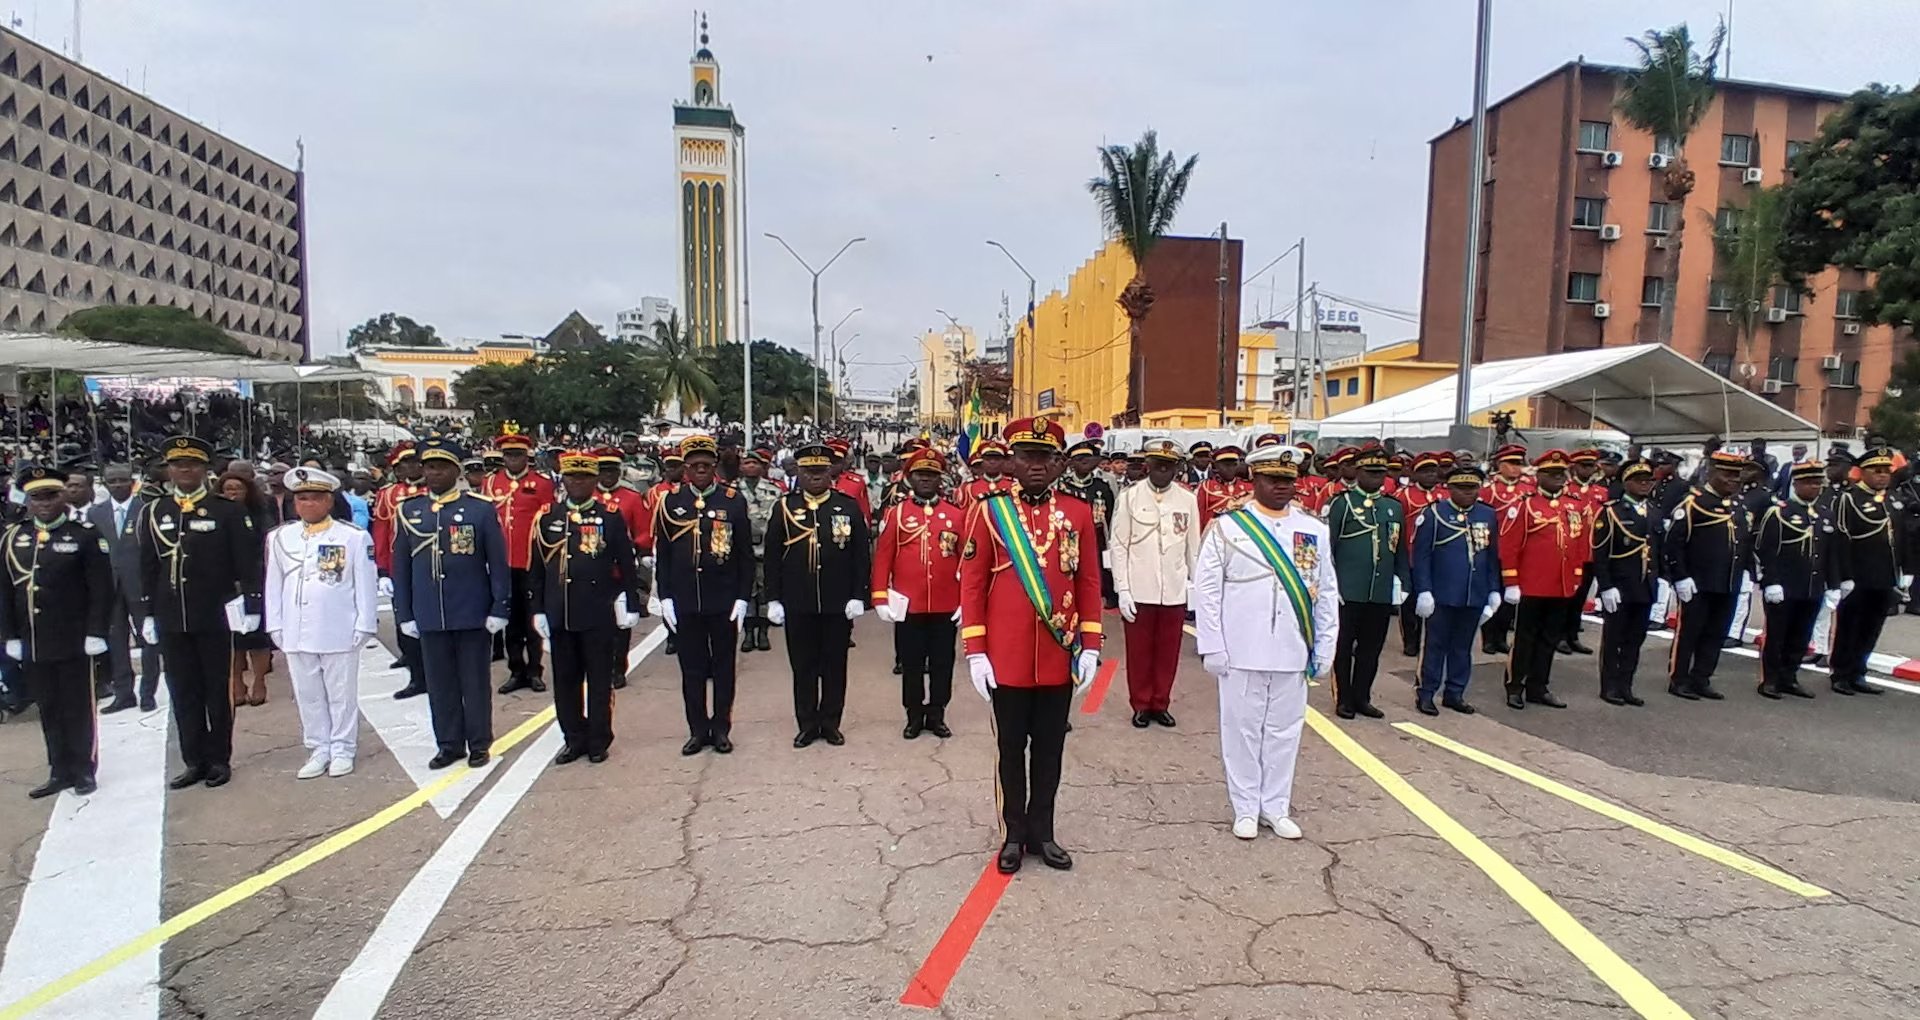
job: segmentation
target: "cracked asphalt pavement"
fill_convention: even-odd
[[[857,625],[844,747],[795,749],[784,649],[742,656],[734,755],[682,757],[677,665],[655,653],[619,695],[612,761],[547,767],[466,871],[404,967],[378,1015],[399,1020],[481,1017],[910,1018],[928,1013],[898,1000],[986,866],[997,841],[988,714],[958,669],[949,740],[903,741],[889,634],[871,616]],[[1411,664],[1390,640],[1375,695],[1388,720],[1335,723],[1486,843],[1694,1018],[1884,1018],[1920,1015],[1920,877],[1909,856],[1920,835],[1920,783],[1911,754],[1920,698],[1903,695],[1766,703],[1749,693],[1750,660],[1723,660],[1724,703],[1679,702],[1663,694],[1664,644],[1651,640],[1638,684],[1649,706],[1624,710],[1599,703],[1593,658],[1560,657],[1554,686],[1573,706],[1512,712],[1500,705],[1498,662],[1480,662],[1470,695],[1483,713],[1427,720],[1411,711]],[[1218,755],[1214,684],[1189,653],[1174,692],[1178,729],[1130,727],[1122,669],[1097,717],[1075,712],[1060,803],[1059,838],[1077,857],[1070,874],[1030,865],[1011,881],[934,1012],[948,1017],[1205,1018],[1617,1018],[1635,1011],[1480,871],[1319,736],[1305,735],[1294,799],[1304,841],[1232,839]],[[450,820],[423,809],[170,940],[162,950],[163,1017],[310,1016],[410,879],[497,781],[499,768]],[[369,727],[353,778],[299,782],[298,721],[281,672],[268,707],[240,709],[234,784],[168,796],[163,914],[170,916],[380,810],[415,788]],[[1413,720],[1458,741],[1746,855],[1832,892],[1810,899],[1724,867],[1389,727]],[[39,735],[31,717],[0,728],[0,834],[9,856],[0,884],[0,921],[10,928],[51,806],[23,795],[44,774]],[[545,695],[495,698],[499,733],[547,706]],[[1116,617],[1107,656],[1121,656]],[[1326,687],[1311,700],[1331,717]]]

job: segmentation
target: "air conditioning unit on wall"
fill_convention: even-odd
[[[1783,381],[1775,379],[1765,379],[1761,385],[1761,392],[1767,394],[1777,394],[1781,392],[1783,388]]]
[[[1775,307],[1771,307],[1767,309],[1767,322],[1776,324],[1783,323],[1788,319],[1788,312],[1785,308]]]
[[[1743,170],[1742,175],[1742,183],[1749,185],[1757,185],[1762,183],[1764,174],[1761,167],[1748,167]]]
[[[1841,328],[1841,332],[1845,335],[1857,335],[1861,333],[1861,324],[1858,322],[1845,322]]]
[[[1824,370],[1838,370],[1842,368],[1842,358],[1838,355],[1828,355],[1821,358],[1821,368]]]
[[[1597,319],[1605,319],[1610,317],[1611,311],[1610,304],[1603,302],[1593,304],[1593,316]]]
[[[1618,167],[1622,165],[1624,161],[1623,155],[1617,151],[1607,151],[1602,154],[1601,162],[1604,167],[1611,168]]]
[[[1650,169],[1661,170],[1665,169],[1670,166],[1672,159],[1669,155],[1663,153],[1655,152],[1648,157],[1648,165]]]
[[[1621,236],[1622,232],[1620,226],[1616,224],[1603,224],[1599,229],[1599,238],[1603,241],[1617,241]]]

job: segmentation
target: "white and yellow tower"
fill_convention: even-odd
[[[740,236],[739,193],[744,126],[737,121],[730,106],[720,101],[718,87],[719,67],[710,48],[705,15],[700,16],[697,49],[691,61],[692,98],[674,105],[674,133],[680,210],[678,264],[681,319],[699,346],[709,346],[738,339],[741,300],[739,268]]]

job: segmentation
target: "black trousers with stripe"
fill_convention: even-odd
[[[1600,692],[1603,697],[1610,695],[1622,697],[1633,694],[1633,684],[1648,631],[1651,603],[1622,603],[1615,612],[1604,614],[1601,634],[1600,679]]]
[[[40,709],[40,721],[48,758],[50,775],[54,780],[75,783],[94,778],[96,765],[96,721],[92,671],[88,657],[23,663],[22,670],[26,683]]]
[[[1073,695],[1071,683],[1039,687],[996,686],[990,691],[998,753],[998,790],[1005,842],[1032,846],[1054,840],[1054,806],[1061,773],[1065,734]]]
[[[1669,673],[1671,685],[1697,691],[1707,688],[1717,666],[1738,598],[1737,593],[1698,591],[1690,600],[1680,604],[1678,630],[1674,637]]]
[[[1564,619],[1573,598],[1523,595],[1514,614],[1513,649],[1509,659],[1505,687],[1509,695],[1520,694],[1538,697],[1548,692],[1556,646],[1564,636]]]

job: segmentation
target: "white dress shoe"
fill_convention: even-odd
[[[305,780],[319,777],[327,772],[329,764],[329,756],[325,751],[315,752],[299,770],[296,774],[297,779]]]
[[[1257,834],[1257,824],[1256,819],[1249,817],[1240,817],[1234,822],[1232,830],[1235,837],[1244,840],[1253,840]]]
[[[354,771],[354,761],[350,758],[335,758],[330,763],[327,769],[327,775],[335,778],[347,776]]]
[[[1260,820],[1271,828],[1275,835],[1283,839],[1298,840],[1303,837],[1302,831],[1297,824],[1287,817],[1282,817],[1277,819],[1263,815]]]

